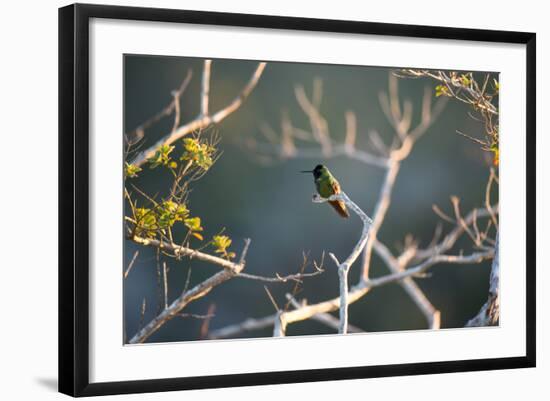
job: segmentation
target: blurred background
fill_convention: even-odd
[[[320,110],[328,122],[332,140],[343,142],[345,131],[345,111],[355,111],[357,118],[357,148],[368,150],[367,132],[375,128],[389,145],[395,133],[384,116],[378,101],[378,92],[387,91],[389,68],[269,62],[257,86],[239,110],[229,116],[217,126],[222,156],[203,178],[193,185],[188,204],[192,214],[202,217],[205,241],[222,229],[234,240],[231,249],[239,255],[245,238],[252,238],[245,272],[266,276],[284,275],[298,272],[306,251],[310,261],[320,260],[323,251],[332,252],[342,260],[348,255],[360,235],[361,221],[354,215],[344,220],[328,205],[311,203],[311,196],[315,189],[312,176],[298,173],[321,163],[327,165],[339,181],[343,189],[367,214],[372,215],[385,170],[342,157],[327,160],[319,159],[264,160],[244,145],[252,141],[266,141],[259,129],[264,122],[280,133],[281,111],[287,112],[294,126],[308,130],[310,123],[297,104],[293,86],[302,84],[310,96],[314,79],[323,80],[323,98]],[[391,206],[378,236],[396,255],[406,235],[410,233],[425,247],[431,241],[436,226],[441,220],[432,210],[433,203],[452,214],[450,195],[460,196],[463,213],[483,205],[490,161],[477,144],[457,134],[456,130],[475,136],[482,136],[483,124],[468,116],[469,106],[451,99],[439,118],[416,144],[411,155],[403,162],[394,189]],[[124,75],[125,132],[130,132],[171,102],[171,92],[181,84],[190,68],[194,76],[182,97],[182,123],[199,114],[202,59],[126,55]],[[463,327],[466,321],[477,313],[487,296],[490,261],[472,265],[435,265],[430,277],[416,280],[432,304],[441,311],[441,328]],[[368,332],[426,329],[425,317],[398,284],[390,284],[373,290],[350,307],[350,323]],[[215,304],[215,315],[209,322],[211,331],[250,318],[257,318],[273,314],[274,308],[263,287],[264,283],[237,278],[218,286],[206,296],[190,304],[184,312],[203,315]],[[138,248],[140,253],[124,285],[124,311],[126,340],[160,311],[155,251],[125,240],[124,270]],[[255,61],[213,60],[209,109],[214,112],[225,106],[240,92],[257,65]],[[168,265],[169,303],[181,293],[191,268],[190,287],[219,271],[219,267],[194,261],[166,259]],[[332,261],[326,257],[324,274],[304,279],[302,291],[296,297],[314,303],[338,296],[338,272]],[[174,318],[149,338],[148,342],[198,340],[203,319]],[[421,102],[425,87],[435,88],[436,82],[423,79],[399,79],[401,99],[411,99],[414,107],[413,128],[420,119]],[[170,174],[160,169],[150,170],[148,166],[131,182],[150,195],[165,190],[172,183]],[[333,329],[311,320],[288,326],[287,335],[335,333]],[[145,132],[143,147],[148,147],[171,130],[173,118],[166,118]],[[269,289],[280,306],[285,304],[284,293],[292,291],[293,282],[268,284]],[[387,268],[374,252],[370,272],[371,278],[387,274]],[[241,337],[263,337],[273,335],[270,329],[244,333]],[[454,247],[454,252],[471,250],[471,241],[463,239]],[[357,283],[360,267],[359,260],[350,271],[350,284]],[[444,233],[454,226],[444,222]],[[144,299],[146,306],[141,323],[141,311]],[[316,146],[309,143],[299,143],[305,147]],[[182,152],[178,142],[175,152]]]

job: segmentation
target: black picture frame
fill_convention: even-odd
[[[535,277],[535,209],[536,34],[534,33],[361,22],[164,9],[76,4],[59,8],[59,391],[72,396],[85,396],[271,384],[441,373],[534,367],[536,362]],[[404,364],[210,376],[95,383],[89,383],[89,171],[89,100],[89,23],[91,18],[152,21],[231,26],[394,36],[525,44],[526,48],[527,177],[526,301],[526,355],[518,357]]]

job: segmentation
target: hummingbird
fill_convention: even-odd
[[[314,180],[318,194],[324,198],[328,198],[332,195],[339,194],[341,191],[340,185],[334,176],[330,172],[326,166],[320,164],[310,171],[300,171],[303,173],[313,173]],[[349,214],[343,201],[328,201],[341,217],[348,218]]]

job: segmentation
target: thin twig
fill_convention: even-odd
[[[300,282],[305,278],[309,277],[313,277],[323,273],[325,271],[321,269],[311,273],[302,273],[290,274],[285,276],[281,276],[277,273],[275,277],[267,277],[255,275],[245,273],[241,273],[236,277],[260,281],[271,283],[285,283],[289,281],[293,281]]]
[[[168,271],[166,262],[164,260],[163,265],[163,271],[164,291],[164,308],[166,309],[168,306],[168,282],[167,273]]]
[[[136,250],[127,268],[124,273],[124,278],[126,279],[128,276],[139,254],[139,250]]]
[[[267,294],[269,299],[275,310],[276,311],[278,312],[280,309],[274,298],[269,290],[267,286],[264,285],[264,289]]]
[[[139,328],[141,329],[143,327],[144,319],[146,308],[146,298],[143,298],[141,307],[140,308],[140,319]]]
[[[176,316],[183,318],[193,318],[208,321],[216,315],[208,313],[210,314],[203,315],[188,313],[181,313]]]
[[[205,339],[208,337],[209,327],[211,320],[215,315],[214,314],[216,310],[216,305],[213,303],[209,305],[209,306],[206,317],[201,325],[200,329],[199,338],[201,339]]]

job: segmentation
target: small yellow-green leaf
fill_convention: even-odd
[[[171,159],[169,155],[173,151],[175,147],[171,145],[161,145],[152,157],[148,161],[150,164],[150,168],[153,169],[161,165],[165,166],[169,166]]]
[[[125,167],[124,169],[125,177],[129,177],[131,178],[136,177],[139,172],[143,170],[138,166],[125,162]]]
[[[460,77],[460,81],[463,86],[469,86],[471,84],[471,80],[469,76],[465,74],[462,74]]]
[[[196,165],[205,171],[209,169],[213,163],[213,159],[212,157],[216,150],[215,148],[211,146],[206,143],[200,143],[199,139],[193,138],[183,138],[183,144],[185,151],[179,159],[185,161],[189,161]]]
[[[436,97],[445,96],[450,96],[448,87],[445,85],[437,85],[435,89],[435,93]]]
[[[186,218],[183,223],[192,231],[203,231],[203,229],[201,226],[201,221],[200,217],[194,217],[190,218]]]

